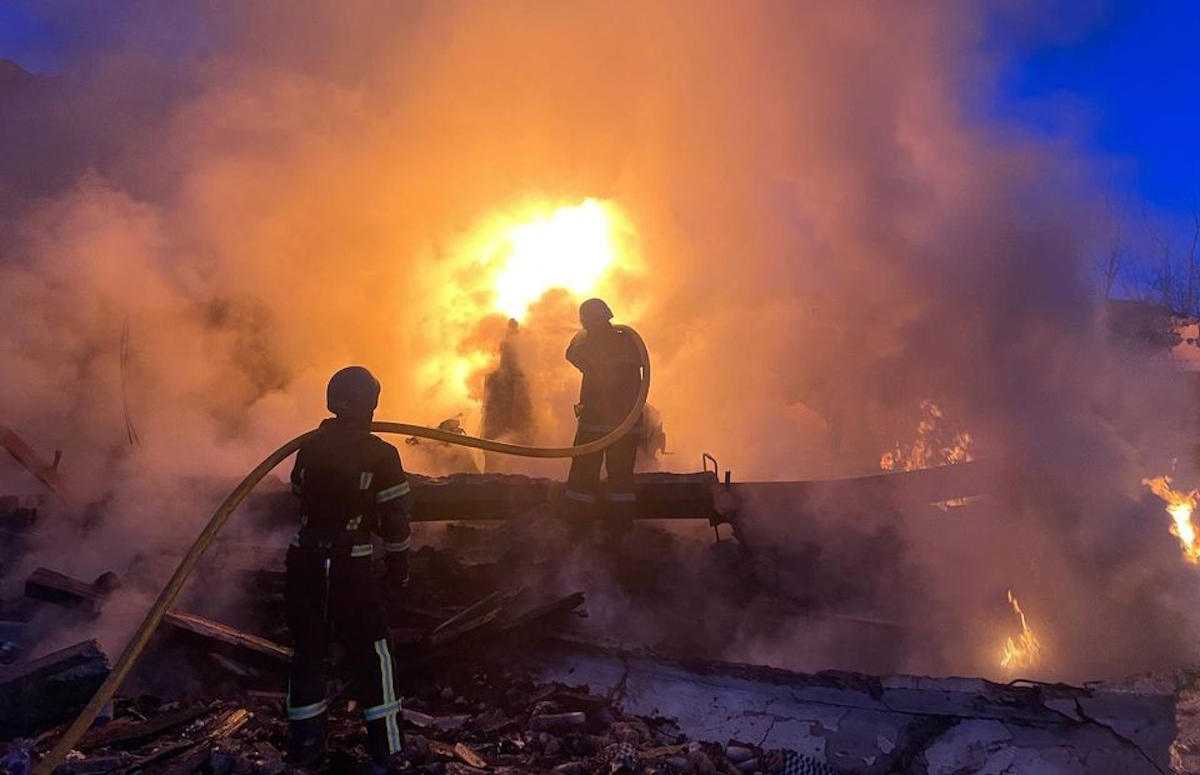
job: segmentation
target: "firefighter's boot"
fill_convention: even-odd
[[[294,766],[315,771],[321,767],[325,760],[327,731],[327,714],[323,713],[312,718],[290,721],[291,740],[289,750],[289,759]]]

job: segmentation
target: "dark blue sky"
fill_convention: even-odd
[[[1015,52],[1000,87],[999,111],[1042,131],[1071,134],[1088,150],[1126,162],[1114,187],[1132,186],[1154,208],[1178,214],[1191,213],[1194,182],[1200,187],[1200,3],[1193,0],[1116,0],[1104,16],[1066,41],[1042,42]]]
[[[55,32],[44,23],[23,3],[0,0],[0,59],[10,59],[29,69],[41,72],[52,70],[54,65],[52,52],[56,47]]]
[[[1032,34],[1033,43],[1008,44],[1008,62],[999,85],[996,113],[1041,132],[1070,135],[1084,148],[1102,157],[1114,157],[1117,173],[1111,183],[1121,197],[1145,200],[1151,208],[1178,215],[1191,214],[1194,182],[1200,188],[1200,0],[1110,0],[1107,13],[1094,14],[1095,0],[1078,0],[1078,13],[1072,14],[1073,1],[1055,3],[1056,17],[1069,26],[1073,17],[1083,20],[1070,36]],[[61,32],[42,22],[25,3],[0,0],[0,58],[10,58],[35,71],[53,71],[58,52],[71,45]],[[1007,30],[1002,38],[1021,38],[1021,33]]]

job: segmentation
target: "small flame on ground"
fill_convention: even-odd
[[[600,279],[615,265],[618,252],[610,213],[602,203],[592,198],[576,206],[560,207],[547,216],[514,226],[506,233],[510,248],[503,266],[494,278],[495,309],[514,319],[522,321],[530,306],[549,290],[556,288],[567,290],[577,297],[587,297],[593,293]]]
[[[1022,632],[1015,640],[1011,637],[1007,637],[1003,649],[1003,654],[1000,665],[1011,672],[1022,669],[1028,669],[1037,667],[1041,660],[1042,646],[1028,624],[1025,616],[1013,592],[1009,589],[1006,596],[1013,610],[1019,619]]]
[[[887,471],[914,471],[938,465],[955,464],[972,461],[972,438],[968,432],[951,433],[945,427],[943,410],[935,403],[926,399],[919,405],[925,415],[918,424],[916,438],[907,448],[898,442],[893,450],[882,455],[880,461],[881,469]]]
[[[1186,560],[1194,565],[1200,562],[1200,546],[1197,542],[1197,531],[1192,519],[1200,494],[1196,489],[1186,493],[1171,488],[1172,479],[1168,474],[1150,479],[1143,479],[1142,483],[1166,503],[1166,510],[1171,517],[1173,522],[1168,530],[1179,539]]]

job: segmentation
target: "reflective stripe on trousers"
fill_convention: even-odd
[[[287,715],[288,721],[301,721],[317,717],[327,712],[328,708],[327,701],[324,699],[312,704],[301,706],[293,706],[292,701],[291,683],[289,679],[289,686],[286,701]]]
[[[393,663],[386,637],[374,642],[374,648],[380,660],[380,669],[383,701],[381,705],[363,710],[366,721],[385,720],[389,753],[396,753],[402,749],[402,742],[399,728],[398,717],[400,710],[400,703],[395,694],[393,671]]]

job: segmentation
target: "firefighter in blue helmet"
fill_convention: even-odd
[[[578,426],[574,444],[579,445],[599,439],[619,426],[636,403],[642,378],[639,351],[630,336],[615,328],[611,323],[613,312],[603,300],[593,298],[584,302],[578,311],[582,330],[575,335],[566,351],[566,359],[582,372],[580,402],[576,407]],[[614,537],[624,533],[631,526],[637,507],[633,474],[642,423],[641,418],[628,434],[601,452],[572,459],[565,495],[572,515],[585,526],[589,519],[601,518]],[[599,484],[602,464],[606,470],[608,482],[607,493],[602,493]]]
[[[291,760],[300,767],[317,767],[324,758],[327,718],[325,664],[331,640],[338,639],[348,659],[367,728],[368,748],[376,771],[386,770],[393,754],[401,751],[400,708],[381,590],[371,573],[373,532],[381,537],[386,553],[385,591],[392,595],[407,584],[410,537],[409,514],[412,495],[396,448],[371,434],[369,426],[380,395],[380,384],[366,368],[355,366],[338,371],[328,383],[327,408],[336,416],[323,421],[316,433],[299,448],[291,477],[292,489],[301,501],[300,530],[292,542],[286,560],[286,619],[295,643],[286,705],[292,733]]]

